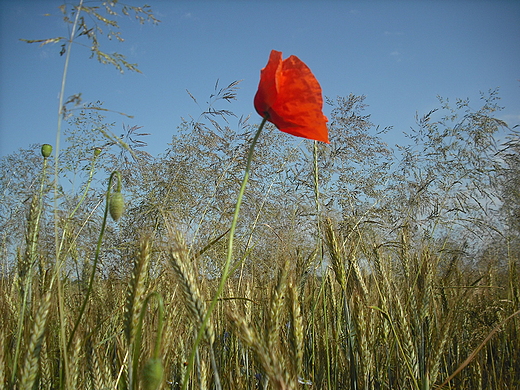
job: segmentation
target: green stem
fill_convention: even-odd
[[[61,271],[60,257],[59,232],[58,194],[59,158],[60,138],[63,113],[63,106],[65,91],[66,80],[68,71],[71,49],[79,20],[79,16],[82,8],[83,0],[80,0],[70,34],[68,42],[63,74],[59,98],[58,118],[55,148],[55,161],[54,184],[54,220],[55,242],[55,275],[52,277],[57,277],[58,293],[58,308],[61,327],[60,332],[60,343],[62,346],[61,350],[63,355],[63,370],[60,370],[60,388],[63,388],[62,373],[65,372],[65,383],[67,383],[68,375],[68,360],[66,344],[65,323],[64,305],[62,293],[61,282],[59,275]]]
[[[221,279],[215,295],[206,313],[202,324],[199,330],[193,347],[190,355],[189,362],[184,378],[182,390],[186,390],[189,378],[194,365],[195,355],[208,323],[212,312],[216,306],[223,291],[225,284],[230,273],[229,272],[233,256],[233,243],[241,205],[249,177],[252,158],[255,146],[268,118],[264,117],[252,141],[249,149],[243,181],[238,195],[233,218],[230,230],[230,235],[228,245],[226,262],[222,271]]]
[[[55,221],[56,258],[56,262],[58,263],[60,245],[58,245],[58,207],[57,203],[58,199],[58,190],[59,160],[61,128],[63,117],[63,108],[66,82],[69,64],[72,45],[74,39],[74,35],[76,31],[80,13],[82,8],[83,0],[81,0],[77,8],[77,12],[68,42],[66,53],[64,68],[59,96],[59,101],[58,116],[56,138],[55,151],[54,161],[55,159],[54,188],[54,199]]]

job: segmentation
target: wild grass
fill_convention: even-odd
[[[360,227],[346,232],[330,217],[322,223],[323,254],[329,261],[321,268],[311,267],[309,272],[302,272],[301,248],[272,243],[271,274],[231,276],[212,316],[196,355],[195,369],[188,380],[187,388],[200,389],[308,388],[393,389],[436,389],[470,356],[470,362],[444,387],[452,389],[511,389],[520,387],[519,317],[514,315],[519,290],[516,260],[511,254],[505,275],[492,266],[480,273],[460,261],[459,255],[444,251],[432,240],[419,246],[408,245],[409,239],[403,231],[400,243],[390,245],[373,237],[369,240]],[[18,256],[18,267],[5,274],[1,281],[0,376],[4,389],[94,388],[99,389],[149,388],[143,380],[143,369],[156,350],[159,320],[163,320],[164,326],[157,351],[164,373],[157,388],[180,389],[193,343],[219,279],[205,277],[197,267],[197,248],[191,248],[179,230],[166,218],[164,237],[144,235],[135,243],[134,254],[123,260],[133,265],[129,274],[100,276],[94,279],[87,307],[65,355],[59,333],[70,336],[88,287],[87,282],[62,276],[63,321],[59,314],[58,291],[48,269],[41,275],[35,260],[28,264],[28,254]],[[164,301],[164,314],[152,302],[143,311],[143,303],[149,292],[158,292]],[[33,248],[34,226],[28,223],[26,247]],[[148,310],[142,318],[142,333],[136,337],[140,313]],[[34,200],[27,215],[34,215]],[[139,352],[135,353],[136,338],[139,343]],[[306,248],[311,258],[313,250]]]

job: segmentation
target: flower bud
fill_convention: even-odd
[[[41,148],[41,153],[44,158],[47,158],[51,155],[52,151],[52,146],[48,144],[43,144]]]
[[[113,220],[117,222],[121,217],[125,209],[124,198],[121,192],[114,192],[110,194],[109,205],[109,211],[111,216]]]
[[[164,372],[164,368],[162,362],[160,358],[150,358],[146,363],[143,369],[142,374],[143,388],[146,390],[157,390],[160,386],[162,382]]]
[[[94,156],[96,157],[100,155],[102,151],[103,150],[99,147],[96,147],[94,150]]]

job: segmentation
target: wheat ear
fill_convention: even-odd
[[[5,369],[6,365],[5,360],[5,343],[4,339],[5,335],[3,328],[3,326],[0,326],[0,385],[2,385],[6,383],[6,374]]]
[[[125,308],[125,332],[130,352],[132,350],[136,335],[140,312],[143,304],[143,300],[146,290],[146,282],[151,251],[151,238],[143,238],[141,242],[138,254],[134,259],[134,266],[132,276],[128,286],[126,303]],[[132,378],[133,369],[128,369],[130,388],[132,388],[136,378]],[[129,367],[133,367],[132,357],[132,353],[129,353]]]
[[[190,314],[198,326],[202,326],[206,312],[206,305],[201,296],[200,290],[195,277],[193,268],[189,266],[190,262],[188,253],[188,249],[182,236],[179,232],[174,232],[170,231],[170,235],[172,239],[173,244],[169,252],[169,259],[175,276],[179,282],[184,300]],[[212,344],[215,338],[212,324],[210,320],[205,331],[205,340]]]
[[[144,238],[141,242],[138,255],[134,257],[134,265],[131,279],[128,286],[126,303],[125,308],[125,331],[128,342],[130,345],[132,343],[135,337],[136,328],[140,311],[142,304],[142,297],[144,296],[146,289],[146,281],[151,249],[151,240],[148,238]]]
[[[288,302],[291,324],[289,342],[291,347],[292,359],[294,368],[293,371],[296,376],[303,376],[304,331],[303,322],[298,294],[297,290],[293,283],[289,283],[288,288],[289,298]]]
[[[51,302],[51,291],[48,291],[45,295],[42,303],[36,315],[31,335],[31,337],[27,354],[24,364],[20,385],[20,389],[27,390],[32,390],[38,374],[40,354],[48,316]]]
[[[201,327],[204,323],[204,321],[207,311],[206,305],[202,298],[195,276],[195,272],[190,261],[189,252],[183,237],[178,231],[173,232],[169,224],[168,227],[173,244],[169,252],[170,263],[181,288],[182,293],[184,300],[189,312],[196,324],[197,328]],[[204,330],[204,336],[209,345],[209,350],[214,377],[215,385],[217,389],[221,388],[220,378],[214,354],[213,345],[215,338],[213,325],[210,318]]]
[[[272,351],[276,349],[279,338],[282,316],[281,316],[284,299],[284,295],[287,283],[288,264],[286,263],[279,274],[277,284],[272,294],[270,303],[269,318],[269,324],[266,330],[266,334],[267,350]]]

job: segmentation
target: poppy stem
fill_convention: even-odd
[[[196,352],[201,340],[203,336],[211,315],[222,293],[227,280],[230,275],[230,269],[233,257],[233,243],[241,205],[250,174],[250,170],[254,149],[267,120],[267,116],[265,116],[262,121],[255,135],[252,140],[249,148],[244,176],[238,195],[233,218],[230,230],[230,234],[228,244],[226,261],[223,268],[220,282],[215,295],[212,300],[210,305],[206,312],[203,322],[199,330],[189,358],[188,366],[183,380],[182,389],[186,390],[194,363]],[[216,372],[213,374],[218,378],[218,373]]]

